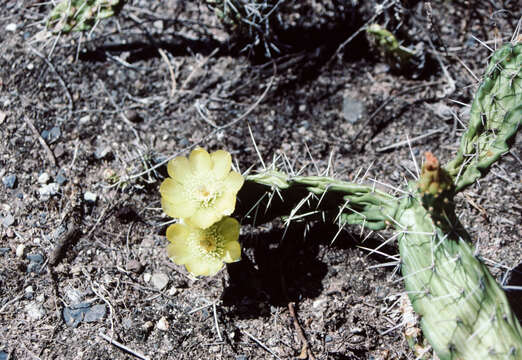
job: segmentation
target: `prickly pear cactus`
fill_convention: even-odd
[[[74,31],[87,31],[93,28],[96,23],[101,20],[118,14],[126,0],[61,0],[54,8],[51,12],[47,24],[47,28],[53,32],[58,33],[58,32],[67,33]]]
[[[472,104],[468,128],[462,137],[459,150],[454,160],[447,164],[446,169],[455,182],[456,190],[459,191],[472,184],[484,175],[490,166],[509,150],[509,142],[513,140],[515,134],[520,125],[522,115],[522,42],[515,45],[509,43],[498,50],[494,53],[488,66],[483,80],[476,94]]]
[[[421,325],[424,335],[429,341],[440,359],[522,359],[522,329],[511,309],[503,291],[484,265],[476,257],[470,245],[470,238],[455,217],[453,201],[444,197],[436,197],[427,208],[422,199],[425,195],[424,186],[439,188],[436,183],[443,177],[443,170],[428,157],[423,174],[418,184],[412,184],[412,191],[417,191],[419,195],[406,198],[397,214],[395,223],[398,230],[402,232],[399,238],[399,248],[401,256],[402,272],[406,288],[415,311],[421,316]]]
[[[278,2],[271,0],[205,0],[206,4],[213,10],[215,14],[228,29],[238,37],[250,39],[251,43],[247,47],[254,47],[260,45],[265,48],[265,51],[269,57],[272,52],[278,52],[279,50],[274,43],[271,20],[273,21]]]

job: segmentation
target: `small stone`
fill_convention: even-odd
[[[84,200],[88,202],[95,203],[97,199],[97,194],[93,193],[93,192],[88,191],[84,193]]]
[[[50,178],[49,174],[45,172],[44,172],[40,174],[37,180],[39,184],[47,184],[49,182]]]
[[[363,103],[356,99],[352,98],[348,96],[344,96],[343,101],[343,115],[344,119],[353,124],[357,122],[362,116],[365,111],[365,107]]]
[[[3,351],[0,351],[0,360],[8,360],[9,356],[9,354]]]
[[[138,274],[142,272],[144,268],[143,264],[139,261],[134,259],[127,261],[126,268],[127,270]]]
[[[13,23],[8,23],[10,24],[6,25],[5,30],[8,32],[15,32],[17,29],[17,24]]]
[[[59,139],[61,135],[61,131],[60,128],[55,126],[49,130],[46,130],[42,131],[41,135],[42,137],[47,143],[51,144],[55,142]]]
[[[325,338],[325,342],[328,343],[332,341],[333,340],[331,336],[330,335],[326,335]]]
[[[53,151],[56,158],[60,158],[64,153],[65,155],[65,146],[61,143],[60,143],[55,146],[54,151]]]
[[[162,317],[157,323],[156,327],[160,330],[163,331],[167,331],[169,327],[169,324],[166,318],[164,317]]]
[[[67,326],[74,327],[78,326],[78,324],[84,319],[84,314],[88,311],[90,307],[90,303],[85,302],[64,308],[62,314],[65,322]]]
[[[100,305],[96,305],[92,306],[85,312],[83,320],[85,322],[95,322],[102,319],[106,314],[106,305],[104,304],[98,304]]]
[[[11,249],[6,247],[0,247],[0,255],[4,255],[10,252]]]
[[[154,273],[151,278],[152,284],[156,289],[160,290],[164,289],[167,285],[169,281],[169,278],[167,274],[161,273]]]
[[[40,197],[41,200],[49,200],[51,196],[55,195],[58,193],[59,189],[59,185],[56,183],[52,182],[39,188],[38,190]]]
[[[245,355],[239,355],[235,357],[235,360],[248,360],[248,357]]]
[[[56,183],[61,186],[65,184],[67,181],[67,179],[63,172],[60,170],[57,175],[55,181],[56,179]]]
[[[90,120],[91,119],[90,115],[86,115],[84,116],[79,119],[79,123],[83,125],[83,124],[87,124]]]
[[[4,176],[2,179],[2,183],[3,183],[5,187],[12,189],[16,187],[17,178],[15,174],[11,174]]]
[[[44,303],[45,299],[45,295],[42,293],[40,294],[36,297],[36,301],[39,303]]]
[[[0,112],[0,124],[2,124],[5,120],[7,116],[7,114],[5,112],[1,111]]]
[[[28,254],[26,257],[30,262],[28,266],[27,267],[27,273],[34,272],[38,273],[40,270],[44,260],[43,254],[36,253],[34,254]]]
[[[143,118],[139,115],[137,111],[133,110],[130,110],[126,112],[126,116],[128,119],[130,121],[134,123],[139,123],[143,121]]]
[[[98,147],[94,153],[94,156],[97,160],[108,159],[112,156],[112,150],[110,146],[104,146],[102,147]]]
[[[34,302],[30,302],[25,306],[25,310],[29,318],[30,319],[34,321],[39,320],[43,318],[45,314],[45,311],[42,305],[38,303]]]
[[[6,227],[8,227],[14,224],[15,220],[14,216],[8,213],[6,216],[0,218],[3,226]]]
[[[145,322],[142,326],[142,329],[147,331],[153,328],[154,324],[150,321]]]
[[[144,282],[148,283],[151,279],[152,275],[149,273],[145,273],[144,272],[143,277]]]
[[[350,329],[350,333],[353,334],[361,334],[365,331],[363,329],[359,327],[355,327],[355,328]]]
[[[174,296],[178,293],[178,289],[177,288],[173,286],[173,287],[170,288],[167,293],[168,293],[169,296]]]
[[[19,244],[16,249],[16,257],[20,258],[24,256],[25,251],[25,247],[26,248],[24,244]]]

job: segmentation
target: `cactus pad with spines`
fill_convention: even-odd
[[[98,21],[118,14],[126,0],[63,0],[54,7],[49,16],[47,23],[47,28],[53,32],[58,33],[58,32],[67,33],[74,31],[87,31],[92,29]]]
[[[476,94],[472,104],[468,128],[462,137],[459,150],[455,158],[445,168],[454,180],[457,192],[472,184],[484,175],[491,165],[509,150],[509,142],[513,140],[515,134],[519,128],[522,117],[522,42],[515,45],[509,43],[498,50],[494,53],[487,68],[484,78]]]

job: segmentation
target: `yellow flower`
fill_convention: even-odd
[[[243,184],[244,180],[240,174],[231,170],[231,157],[229,153],[223,150],[219,150],[210,154],[202,148],[197,148],[190,153],[189,158],[183,157],[177,157],[168,163],[168,171],[169,177],[160,185],[161,201],[162,207],[166,214],[175,218],[181,218],[192,225],[205,229],[221,219],[225,215],[230,215],[234,211],[237,193]]]
[[[229,217],[225,217],[205,230],[188,224],[179,223],[168,226],[166,234],[170,243],[167,247],[167,253],[170,259],[179,265],[184,265],[189,272],[196,276],[202,275],[207,276],[215,275],[223,267],[224,263],[229,263],[239,261],[241,256],[241,248],[238,241],[240,225],[234,218]]]

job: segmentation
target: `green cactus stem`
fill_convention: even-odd
[[[385,228],[394,217],[399,205],[398,201],[392,196],[371,186],[337,180],[329,177],[309,176],[301,176],[291,177],[279,171],[267,171],[259,174],[247,176],[245,183],[238,194],[238,202],[236,206],[236,214],[246,222],[260,224],[284,216],[291,219],[306,213],[309,219],[316,218],[341,224],[360,224],[372,230],[380,230]]]
[[[390,65],[392,65],[396,68],[403,69],[408,65],[412,57],[416,56],[416,52],[400,44],[396,37],[388,30],[378,24],[371,24],[366,29],[366,33],[371,43],[375,46]]]
[[[54,7],[49,16],[47,23],[47,28],[54,33],[67,33],[75,31],[87,31],[92,29],[96,23],[103,19],[117,15],[125,3],[125,0],[62,0]]]
[[[494,53],[488,66],[483,80],[476,94],[472,104],[468,128],[461,138],[460,148],[455,158],[446,165],[446,169],[455,182],[456,191],[460,191],[485,175],[490,166],[509,150],[509,146],[520,125],[522,117],[522,43],[514,44],[508,43]]]
[[[247,176],[245,184],[239,192],[235,215],[259,225],[282,215],[290,219],[305,216],[343,224],[360,224],[374,231],[393,226],[398,232],[402,269],[406,289],[416,312],[421,316],[421,326],[424,334],[441,360],[460,359],[522,359],[522,329],[510,307],[502,288],[498,285],[485,266],[475,255],[470,245],[470,239],[455,215],[453,198],[454,188],[450,177],[432,154],[428,153],[419,182],[410,184],[409,190],[399,199],[371,186],[341,181],[329,177],[309,176],[292,177],[277,171],[266,171],[260,174]]]
[[[422,190],[423,185],[430,187],[444,177],[444,170],[434,165],[429,156],[424,167],[430,169],[424,172],[418,184],[411,184],[412,192],[416,191],[418,195],[405,198],[397,215],[395,224],[402,233],[399,237],[399,247],[405,286],[415,311],[421,316],[421,326],[424,334],[441,360],[450,359],[522,359],[522,328],[511,309],[502,289],[490,274],[487,268],[475,255],[470,245],[470,238],[456,218],[452,199],[437,196],[427,208],[423,200],[425,194]]]

